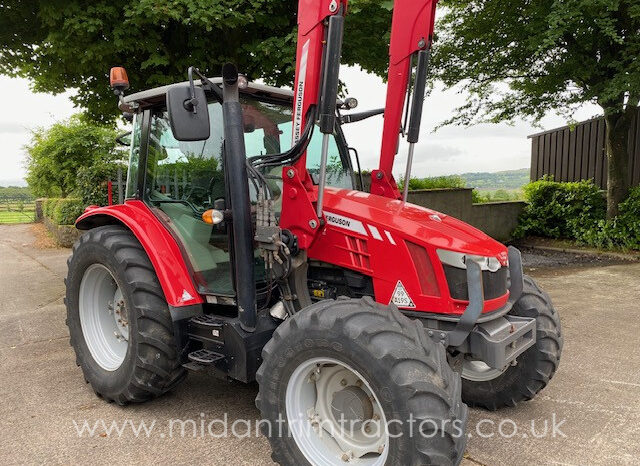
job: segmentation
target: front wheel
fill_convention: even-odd
[[[516,365],[499,370],[491,368],[481,361],[464,360],[462,372],[462,397],[466,404],[491,410],[515,406],[518,402],[531,399],[547,385],[557,370],[563,345],[563,341],[559,316],[547,294],[539,288],[531,277],[525,276],[523,294],[509,313],[516,316],[536,318],[536,343],[517,358]]]
[[[403,316],[394,308],[379,305],[369,298],[358,300],[343,299],[316,303],[283,322],[263,351],[263,362],[257,374],[260,390],[256,403],[263,416],[262,431],[270,440],[274,460],[285,465],[342,465],[351,461],[364,465],[403,464],[459,464],[464,451],[467,408],[460,400],[460,378],[448,366],[444,347],[434,342],[425,335],[422,325]]]

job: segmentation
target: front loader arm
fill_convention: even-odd
[[[326,20],[333,15],[346,13],[347,0],[299,0],[298,15],[298,31],[296,63],[294,112],[293,119],[293,144],[299,140],[304,130],[308,113],[310,107],[319,105],[322,80],[323,52],[325,48],[327,28]],[[306,152],[295,165],[306,187],[312,186],[311,180],[306,170]]]
[[[348,0],[299,0],[298,15],[298,32],[293,117],[293,145],[300,140],[306,127],[310,108],[315,108],[318,112],[321,107],[329,108],[328,102],[333,99],[331,114],[335,112],[335,95],[331,92],[326,92],[328,83],[335,83],[337,93],[337,67],[328,66],[340,57],[327,57],[327,50],[339,50],[343,37],[330,37],[331,29],[330,22],[346,14]],[[316,188],[306,168],[306,151],[294,164],[283,168],[283,200],[280,226],[293,232],[297,236],[300,249],[308,249],[320,230],[323,222],[321,208],[322,186]],[[322,116],[315,114],[314,119],[320,118],[320,129],[323,133]],[[332,70],[336,76],[328,76]]]
[[[437,0],[395,0],[394,6],[390,46],[390,55],[383,135],[379,168],[372,172],[371,193],[395,199],[401,197],[392,173],[393,165],[398,149],[402,118],[412,70],[412,59],[417,52],[430,49],[433,36],[435,12]]]

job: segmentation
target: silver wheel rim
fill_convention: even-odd
[[[461,373],[462,378],[472,381],[479,382],[492,380],[503,374],[506,370],[506,368],[502,369],[498,369],[492,368],[482,361],[465,359],[463,364],[462,375]]]
[[[286,392],[286,413],[289,429],[300,451],[311,464],[322,466],[352,464],[367,466],[383,465],[387,459],[389,448],[389,436],[386,419],[378,398],[365,378],[346,363],[330,358],[315,358],[306,361],[299,365],[290,377]]]
[[[82,332],[87,346],[95,362],[103,369],[109,371],[115,371],[123,364],[128,348],[129,330],[128,313],[125,307],[122,293],[110,271],[103,264],[93,264],[85,270],[80,286],[79,297],[79,314]]]

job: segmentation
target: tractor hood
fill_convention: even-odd
[[[331,213],[356,220],[356,228],[360,229],[359,223],[363,224],[366,234],[372,235],[370,227],[374,227],[386,237],[386,231],[400,238],[419,244],[428,244],[436,248],[452,250],[468,254],[497,257],[506,254],[506,247],[479,230],[455,218],[433,210],[408,203],[362,192],[332,188],[327,188],[325,196],[325,213],[329,225],[346,227],[345,220],[334,216],[332,221]]]
[[[486,279],[484,312],[489,312],[504,306],[508,297],[506,272],[508,264],[507,248],[477,229],[450,216],[408,203],[362,192],[328,187],[325,192],[324,213],[326,224],[309,249],[310,259],[349,269],[371,278],[377,302],[395,304],[401,309],[453,315],[461,315],[468,304],[465,266],[466,256],[483,256],[488,263],[492,260],[496,271],[485,270]]]

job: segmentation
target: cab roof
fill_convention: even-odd
[[[125,103],[136,103],[141,107],[156,105],[163,102],[167,91],[171,86],[188,84],[188,80],[184,82],[162,86],[155,88],[131,94],[124,97]],[[253,95],[256,97],[264,97],[288,101],[293,101],[293,91],[286,89],[265,85],[253,82],[249,82],[248,87],[239,91],[243,94]],[[210,78],[210,81],[215,84],[222,84],[222,77]],[[200,79],[193,82],[197,85],[201,85]]]

